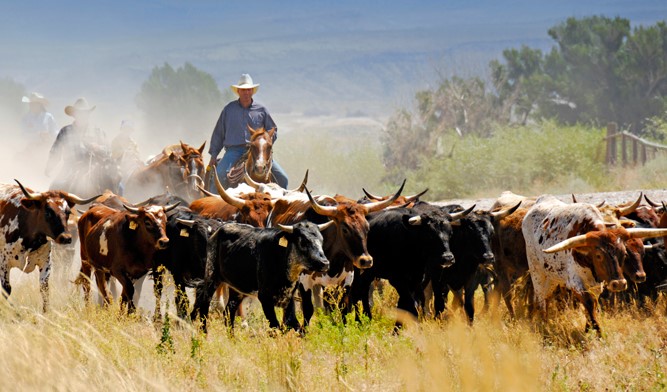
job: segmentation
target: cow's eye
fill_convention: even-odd
[[[145,226],[150,229],[151,228],[153,227],[153,224],[151,220],[146,219],[145,222]]]

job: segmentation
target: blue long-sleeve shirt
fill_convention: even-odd
[[[209,153],[213,158],[217,158],[223,147],[243,145],[247,144],[250,140],[250,133],[248,130],[248,126],[254,129],[263,128],[267,130],[275,128],[274,141],[277,137],[277,128],[275,123],[266,108],[261,104],[253,100],[249,108],[243,108],[238,99],[226,105],[223,109],[213,131],[209,148]]]

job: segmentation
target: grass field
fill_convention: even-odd
[[[2,390],[125,390],[130,391],[163,390],[377,390],[502,391],[637,390],[658,391],[667,389],[667,321],[664,298],[650,311],[639,311],[634,308],[602,313],[600,320],[604,332],[602,338],[583,332],[585,322],[583,308],[565,310],[547,323],[526,319],[510,321],[503,306],[496,312],[478,314],[474,327],[469,327],[459,310],[452,311],[444,320],[411,323],[398,335],[392,334],[396,296],[393,290],[385,290],[383,296],[375,295],[374,319],[342,324],[339,312],[332,315],[317,314],[305,338],[293,333],[270,334],[260,307],[250,306],[248,328],[238,328],[232,338],[219,317],[212,321],[208,336],[201,335],[193,325],[172,319],[154,325],[147,316],[127,316],[120,313],[117,305],[107,308],[85,304],[66,276],[55,274],[51,288],[52,308],[47,314],[42,314],[36,276],[16,278],[11,301],[0,301],[0,375]],[[481,294],[476,300],[479,310],[482,304]]]

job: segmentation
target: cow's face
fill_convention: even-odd
[[[621,228],[607,230],[593,231],[586,234],[588,245],[574,248],[573,255],[579,264],[591,269],[597,281],[606,282],[607,288],[611,291],[624,291],[627,287],[627,282],[623,275],[622,266],[626,258],[627,252],[624,242],[630,238],[626,230]]]
[[[62,244],[69,244],[72,240],[72,236],[69,232],[67,222],[71,212],[71,206],[60,192],[56,191],[42,192],[39,198],[35,199],[31,199],[25,198],[21,199],[21,204],[25,209],[29,211],[32,217],[31,221],[35,231],[52,239],[57,243]]]
[[[164,249],[167,247],[169,240],[166,234],[166,224],[167,218],[163,206],[150,205],[145,207],[141,207],[134,213],[128,214],[128,226],[130,231],[135,231],[140,239],[140,242],[156,249]]]
[[[496,261],[491,246],[491,240],[494,234],[493,220],[490,213],[486,212],[474,212],[461,221],[462,228],[468,232],[469,237],[472,242],[470,246],[476,260],[487,267],[491,266]]]
[[[367,240],[370,227],[366,217],[366,210],[360,205],[355,202],[348,199],[337,198],[338,203],[337,208],[336,215],[331,218],[336,224],[338,232],[338,237],[343,243],[345,253],[348,258],[352,260],[354,266],[360,269],[372,268],[373,260],[367,249]]]
[[[270,213],[273,208],[272,200],[269,194],[256,192],[251,194],[243,195],[242,198],[246,199],[244,206],[239,210],[241,215],[238,221],[241,223],[249,224],[255,227],[265,227]]]
[[[289,258],[291,275],[296,279],[299,273],[303,270],[318,272],[327,272],[329,268],[329,262],[325,255],[322,247],[323,243],[323,238],[317,225],[307,221],[303,221],[292,226],[292,232],[283,234],[287,244],[281,244],[289,247]]]
[[[433,213],[424,212],[417,215],[403,215],[403,224],[410,230],[418,230],[418,234],[426,244],[421,251],[427,258],[426,263],[432,267],[441,268],[445,268],[451,266],[456,261],[450,247],[450,241],[452,234],[452,228],[448,219]]]
[[[646,279],[646,274],[643,267],[643,260],[645,253],[644,242],[640,239],[636,238],[628,239],[625,244],[627,252],[627,256],[623,265],[623,273],[627,278],[636,283],[643,283]]]

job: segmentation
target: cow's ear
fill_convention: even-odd
[[[128,226],[130,230],[136,230],[138,225],[137,223],[137,219],[132,217],[128,217]]]
[[[30,210],[31,209],[36,209],[40,207],[40,202],[39,200],[35,200],[27,199],[23,198],[25,199],[21,199],[21,205],[25,208]]]

